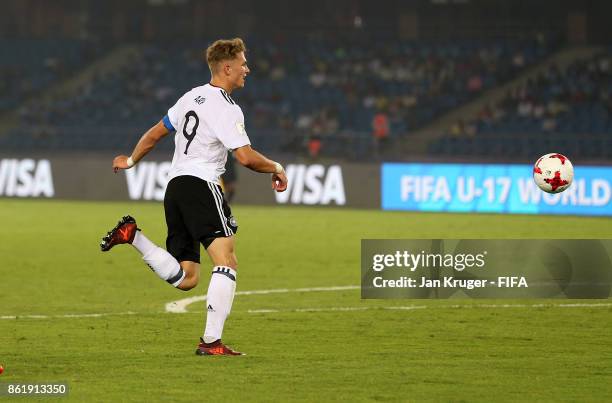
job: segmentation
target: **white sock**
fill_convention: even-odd
[[[203,338],[205,343],[211,343],[221,338],[225,321],[231,310],[236,286],[236,271],[228,267],[222,266],[215,266],[213,269],[206,300],[207,314],[206,325]]]
[[[134,238],[132,245],[143,255],[143,259],[146,263],[159,277],[175,287],[178,287],[185,277],[185,274],[177,260],[165,250],[154,244],[139,231],[137,231]]]

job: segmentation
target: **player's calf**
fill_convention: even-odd
[[[200,278],[200,271],[199,266],[196,262],[184,261],[180,263],[180,264],[185,274],[183,281],[176,287],[181,290],[186,291],[190,290],[194,288],[198,285]]]
[[[150,268],[162,279],[175,287],[179,287],[186,277],[186,273],[176,259],[169,253],[156,245],[140,232],[136,225],[136,220],[132,217],[128,215],[123,217],[119,222],[102,240],[100,245],[102,251],[109,251],[114,245],[128,243],[133,245],[142,255],[143,259]]]

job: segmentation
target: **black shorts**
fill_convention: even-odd
[[[169,253],[179,261],[189,261],[200,262],[200,242],[207,248],[217,237],[228,237],[234,235],[238,229],[237,223],[231,213],[231,209],[225,200],[220,186],[193,176],[180,176],[172,179],[168,184],[164,199],[164,205],[168,234],[166,242],[166,247]]]

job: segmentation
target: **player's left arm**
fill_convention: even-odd
[[[116,156],[113,161],[113,169],[115,173],[122,169],[129,169],[139,161],[155,147],[158,142],[170,132],[162,120],[154,126],[149,129],[139,140],[131,154],[131,156],[123,155]]]
[[[282,192],[286,190],[288,185],[288,180],[284,169],[281,164],[271,160],[266,157],[252,148],[244,126],[244,117],[240,108],[236,106],[226,110],[226,112],[219,121],[219,126],[217,131],[219,140],[229,149],[234,150],[233,153],[239,163],[244,166],[256,172],[265,173],[270,173],[272,181],[272,189],[278,192]]]
[[[269,159],[255,150],[249,145],[245,145],[236,149],[232,152],[240,164],[256,172],[272,174],[272,188],[278,192],[282,192],[287,189],[288,181],[285,171],[281,164]]]

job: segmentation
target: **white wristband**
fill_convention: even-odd
[[[274,162],[275,166],[275,174],[280,174],[284,172],[284,168],[283,167],[280,163],[276,162]]]
[[[129,158],[128,156],[127,162],[128,168],[134,167],[135,163],[132,158],[131,155]]]

